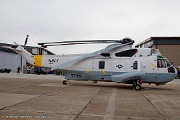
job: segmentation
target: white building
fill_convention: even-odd
[[[19,55],[12,50],[7,48],[0,47],[0,69],[4,68],[11,69],[11,71],[17,71],[17,68],[20,66],[21,67],[25,65],[26,65],[26,61],[20,56],[16,56]]]

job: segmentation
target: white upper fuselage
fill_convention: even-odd
[[[69,65],[60,69],[72,70],[83,71],[92,70],[90,71],[97,70],[98,72],[99,68],[97,67],[100,61],[105,61],[106,63],[105,68],[102,70],[106,71],[119,72],[119,71],[124,72],[132,71],[134,70],[132,66],[133,66],[134,61],[137,61],[141,63],[141,68],[140,65],[138,69],[139,71],[148,72],[158,72],[156,65],[157,63],[157,55],[152,54],[150,48],[131,48],[131,46],[125,46],[120,48],[106,52],[110,54],[110,56],[105,56],[99,55],[92,58],[85,59],[77,63]],[[36,65],[40,67],[47,67],[51,68],[57,66],[66,62],[72,60],[81,56],[85,54],[73,54],[71,55],[49,55],[35,56],[35,66]],[[134,55],[130,57],[125,56],[120,57],[115,54],[120,52],[128,50],[135,49],[138,51]],[[39,56],[41,60],[40,61],[42,62],[38,63],[36,61],[38,61],[36,58],[38,59]],[[119,66],[117,65],[121,65],[121,69]],[[166,72],[168,71],[163,71]]]

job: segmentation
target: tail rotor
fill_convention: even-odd
[[[24,43],[24,46],[21,45],[15,42],[14,43],[17,47],[13,50],[17,53],[18,53],[16,57],[14,58],[17,59],[17,58],[21,52],[25,47],[27,43],[29,36],[30,35],[27,35]]]
[[[25,41],[24,46],[26,46],[29,36],[30,35],[27,35]]]

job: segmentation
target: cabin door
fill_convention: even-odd
[[[92,63],[93,65],[92,66],[93,76],[94,80],[109,80],[111,76],[112,72],[111,71],[111,59],[107,59],[93,58]]]

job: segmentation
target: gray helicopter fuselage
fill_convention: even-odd
[[[79,61],[75,63],[64,66],[66,67],[62,67],[58,70],[60,70],[67,80],[83,80],[104,81],[119,82],[119,83],[123,82],[124,83],[131,83],[131,81],[136,80],[136,77],[135,77],[137,73],[141,75],[142,76],[142,80],[141,81],[145,83],[149,83],[164,84],[172,80],[176,77],[177,73],[177,72],[173,65],[171,65],[167,59],[158,52],[159,51],[154,49],[148,48],[133,48],[129,45],[127,46],[126,46],[115,49],[108,51],[105,52],[100,55],[85,59]],[[77,58],[84,55],[84,54],[76,54],[71,55],[44,55],[34,56],[34,63],[36,66],[43,67],[47,67],[52,68],[59,65]]]

